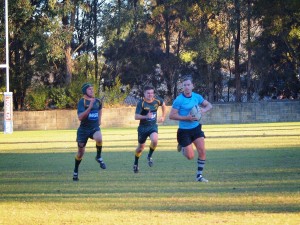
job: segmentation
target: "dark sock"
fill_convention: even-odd
[[[101,158],[102,146],[103,145],[100,146],[96,145],[97,152],[96,157],[97,159]]]
[[[150,147],[149,150],[148,156],[149,158],[153,156],[152,155],[154,151],[154,149]]]
[[[139,157],[137,156],[135,156],[134,165],[138,165],[138,163]]]
[[[74,172],[77,173],[78,173],[78,169],[80,164],[82,160],[82,158],[78,159],[78,157],[75,157],[75,165]]]

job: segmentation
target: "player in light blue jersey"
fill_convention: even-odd
[[[78,182],[78,169],[83,157],[85,151],[85,147],[89,138],[90,138],[96,141],[96,145],[97,153],[95,159],[100,164],[100,168],[105,169],[107,168],[101,156],[102,150],[102,135],[100,127],[102,114],[102,104],[100,100],[94,97],[94,93],[93,86],[89,83],[85,83],[82,87],[83,96],[78,103],[77,111],[78,117],[80,121],[80,125],[77,131],[77,139],[76,139],[78,147],[78,151],[75,157],[75,166],[73,174],[73,180]]]
[[[194,144],[198,152],[197,167],[196,181],[203,182],[209,182],[202,175],[206,160],[206,155],[205,142],[204,140],[205,136],[202,130],[202,126],[199,122],[197,118],[190,113],[192,109],[195,105],[202,106],[200,111],[202,115],[212,109],[212,105],[199,94],[192,91],[194,87],[192,81],[192,77],[185,77],[182,82],[183,88],[183,92],[174,100],[171,111],[169,115],[170,119],[179,121],[179,127],[177,132],[178,150],[182,152],[185,157],[190,160],[194,158],[194,154],[193,145]]]

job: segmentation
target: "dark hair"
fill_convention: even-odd
[[[143,90],[144,90],[144,92],[148,90],[154,90],[154,87],[149,85],[146,85]]]
[[[193,83],[193,79],[191,75],[187,75],[183,77],[182,76],[181,82],[186,82],[184,81],[190,80],[191,82],[192,83]]]

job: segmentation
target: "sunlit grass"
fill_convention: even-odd
[[[206,135],[207,161],[205,176],[211,181],[206,184],[194,182],[196,167],[195,160],[189,161],[176,151],[176,126],[159,127],[159,146],[154,154],[155,165],[151,169],[147,165],[145,152],[141,158],[139,174],[133,174],[132,167],[137,136],[136,128],[118,129],[103,129],[104,147],[103,155],[108,167],[106,171],[101,170],[94,160],[95,152],[94,142],[90,141],[87,147],[87,152],[80,167],[80,182],[72,182],[72,173],[76,148],[76,130],[56,131],[33,131],[15,132],[10,135],[0,134],[0,224],[176,224],[252,224],[300,225],[300,123],[271,123],[269,124],[208,125],[203,126]]]

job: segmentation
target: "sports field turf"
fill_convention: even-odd
[[[107,165],[107,170],[101,170],[95,160],[95,142],[89,141],[79,172],[80,182],[72,182],[72,173],[76,148],[76,130],[54,131],[16,131],[12,135],[0,133],[0,225],[24,224],[28,225],[43,224],[88,224],[121,225],[126,224],[199,225],[222,225],[226,224],[247,225],[300,225],[300,122],[291,123],[242,124],[238,125],[203,125],[206,136],[207,160],[204,174],[210,183],[198,183],[194,181],[196,170],[196,159],[189,161],[176,151],[176,126],[159,127],[159,145],[153,156],[155,165],[149,168],[146,161],[148,146],[140,161],[140,174],[133,174],[132,167],[137,136],[136,128],[112,129],[103,129],[103,157]]]

